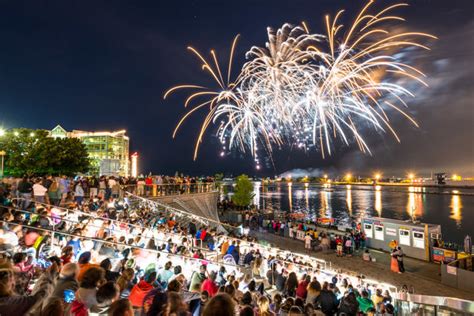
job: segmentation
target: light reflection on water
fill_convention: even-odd
[[[309,184],[282,183],[258,188],[258,207],[273,211],[278,211],[300,213],[306,214],[306,218],[313,219],[317,217],[333,217],[339,223],[350,223],[351,218],[359,218],[369,216],[376,216],[406,220],[413,217],[423,222],[441,225],[444,237],[448,241],[461,242],[466,234],[472,234],[474,223],[474,196],[451,194],[427,194],[427,189],[418,187],[400,187],[396,188],[383,186],[367,187],[354,185],[350,186],[333,186],[325,187]],[[437,192],[435,188],[429,188],[429,192]]]

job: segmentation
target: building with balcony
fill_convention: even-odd
[[[126,130],[112,131],[114,132],[105,131],[93,132],[87,131],[75,130],[68,132],[62,126],[58,125],[50,131],[51,137],[60,138],[64,138],[68,137],[81,139],[85,145],[92,161],[92,166],[91,173],[99,175],[115,175],[128,176],[130,172],[129,145],[129,138],[126,134]]]

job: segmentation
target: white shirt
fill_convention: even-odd
[[[47,190],[44,186],[39,183],[37,183],[33,185],[33,190],[34,196],[45,196]]]

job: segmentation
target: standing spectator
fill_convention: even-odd
[[[404,253],[399,245],[397,248],[396,255],[398,266],[400,272],[403,273],[405,272],[404,263],[403,261]]]
[[[40,203],[45,203],[45,197],[47,192],[47,188],[44,187],[41,183],[41,179],[37,179],[35,182],[35,183],[32,188],[33,190],[34,198],[35,202]]]
[[[311,249],[312,238],[308,232],[304,238],[305,244],[305,251],[308,253],[310,253]]]
[[[18,186],[18,190],[20,199],[21,199],[19,207],[24,210],[25,210],[29,207],[30,203],[32,197],[33,187],[31,183],[26,176],[19,182]]]
[[[76,202],[80,205],[82,205],[82,204],[84,197],[85,194],[84,191],[81,180],[76,185],[75,187],[74,196]]]
[[[70,181],[69,180],[66,176],[62,176],[59,183],[62,196],[62,202],[66,202],[67,198],[68,198]]]
[[[62,194],[60,190],[59,185],[57,181],[53,181],[50,186],[48,190],[48,195],[50,203],[55,206],[59,206],[61,201]]]
[[[97,197],[98,193],[99,183],[95,175],[89,180],[90,195],[89,193],[90,199]]]

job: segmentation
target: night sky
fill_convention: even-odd
[[[234,35],[240,33],[241,37],[235,58],[235,70],[245,62],[244,54],[253,45],[264,46],[267,26],[280,27],[284,22],[296,23],[306,21],[314,32],[324,32],[324,14],[335,14],[338,9],[346,8],[345,22],[354,17],[365,2],[352,0],[315,0],[165,1],[10,1],[0,1],[0,125],[6,128],[21,127],[50,129],[60,124],[68,130],[113,130],[126,129],[131,139],[131,150],[140,152],[140,171],[171,174],[177,171],[197,175],[221,172],[237,174],[243,172],[264,176],[272,176],[291,169],[302,168],[339,172],[369,173],[381,169],[386,174],[402,174],[412,169],[418,172],[443,171],[474,175],[474,3],[470,0],[409,1],[410,7],[397,10],[408,21],[402,26],[436,35],[440,40],[427,42],[433,50],[408,52],[405,57],[428,75],[429,89],[416,89],[416,98],[409,101],[409,112],[421,125],[417,130],[398,114],[392,112],[391,121],[403,141],[399,145],[389,134],[379,135],[369,130],[364,134],[373,152],[372,156],[360,154],[355,146],[338,148],[332,156],[323,160],[318,152],[305,153],[289,149],[275,152],[273,165],[269,160],[263,161],[264,167],[257,172],[251,156],[234,152],[224,157],[219,157],[220,147],[212,133],[207,134],[197,161],[193,161],[194,143],[204,112],[194,116],[185,124],[174,141],[171,136],[174,126],[185,111],[182,103],[186,93],[176,94],[168,100],[163,100],[164,91],[173,85],[186,83],[205,84],[209,82],[196,59],[185,49],[189,44],[206,53],[213,47],[225,59]],[[392,1],[379,1],[381,6],[396,3]]]

